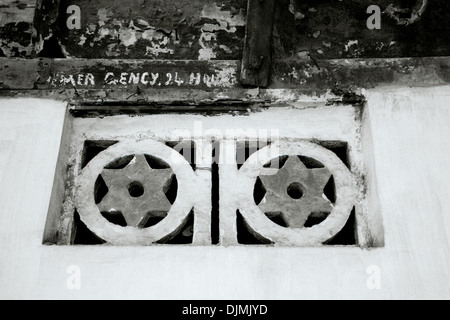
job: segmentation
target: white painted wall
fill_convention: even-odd
[[[0,99],[0,298],[7,299],[135,299],[393,299],[450,298],[450,167],[450,87],[435,88],[391,88],[366,91],[369,100],[366,124],[372,131],[374,159],[366,159],[372,171],[371,180],[377,185],[379,200],[371,205],[380,208],[383,216],[386,246],[380,249],[368,250],[341,247],[313,248],[219,247],[50,247],[41,245],[52,186],[65,113],[65,103],[28,99]],[[79,266],[81,273],[81,290],[69,290],[66,285],[69,276],[66,272],[70,265]],[[370,290],[366,282],[371,279],[366,270],[372,265],[379,266],[381,289]]]

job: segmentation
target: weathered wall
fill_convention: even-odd
[[[31,57],[33,49],[32,51],[33,22],[35,11],[35,6],[36,0],[3,0],[0,3],[0,56],[15,57]]]
[[[57,35],[66,51],[67,55],[74,57],[176,59],[198,59],[202,60],[219,59],[241,59],[245,27],[247,1],[238,0],[209,2],[200,0],[194,1],[160,1],[144,2],[137,0],[119,4],[109,0],[93,2],[81,0],[61,1],[61,7]],[[412,9],[419,10],[421,1],[412,0],[402,1],[383,0],[305,1],[284,0],[276,2],[275,22],[273,40],[273,56],[277,59],[296,59],[310,56],[316,59],[394,57],[417,56],[438,56],[449,55],[448,41],[450,4],[445,1],[430,1],[420,21],[414,23],[408,26],[400,25],[396,19],[388,13],[391,3],[393,8],[410,10],[405,13],[395,13],[398,18],[412,17]],[[66,19],[70,16],[64,11],[70,4],[77,4],[82,10],[81,30],[69,30],[66,26]],[[381,29],[371,30],[367,29],[367,8],[372,5],[377,5],[382,11]]]
[[[61,18],[59,27],[61,43],[68,55],[73,57],[96,58],[135,58],[158,59],[230,60],[239,58],[243,47],[242,42],[245,31],[245,21],[246,1],[238,0],[214,2],[204,0],[186,1],[173,1],[161,0],[148,2],[137,0],[122,2],[104,0],[95,2],[70,0],[64,2],[63,8],[76,3],[82,10],[82,24],[80,30],[68,30],[65,24],[65,20]],[[67,16],[62,9],[60,13],[63,17]]]
[[[448,17],[450,6],[449,1],[429,1],[425,12],[419,21],[407,26],[398,24],[396,18],[388,14],[390,4],[397,9],[419,9],[423,1],[409,0],[400,1],[384,0],[347,0],[339,1],[315,0],[297,1],[283,0],[278,2],[277,16],[275,22],[274,53],[277,58],[296,59],[309,55],[315,59],[358,58],[379,57],[410,57],[444,55],[449,55],[448,36],[450,29],[450,23]],[[371,14],[367,14],[367,9],[372,5],[377,5],[382,11],[381,28],[372,30],[367,28],[367,20]],[[395,17],[408,18],[413,15],[411,10],[402,14],[397,13]]]
[[[62,298],[89,299],[93,298],[208,299],[277,299],[324,298],[337,299],[450,298],[450,253],[448,239],[450,235],[450,201],[447,196],[450,192],[447,146],[450,142],[450,130],[447,124],[450,120],[450,86],[430,88],[387,88],[367,91],[368,105],[364,118],[364,130],[365,161],[370,168],[369,182],[377,187],[379,199],[374,199],[374,209],[380,209],[383,217],[386,244],[384,248],[365,250],[353,247],[297,248],[250,247],[68,247],[42,246],[42,241],[65,112],[65,103],[31,99],[2,99],[0,105],[1,140],[2,152],[0,158],[0,220],[0,298]],[[65,284],[70,275],[66,272],[70,265],[79,266],[81,271],[81,290],[69,290]],[[367,287],[369,266],[378,266],[381,273],[381,288],[372,290]]]
[[[241,59],[247,13],[247,1],[241,0],[207,1],[203,0],[188,1],[184,0],[170,1],[164,0],[150,1],[134,0],[125,2],[110,0],[93,1],[80,0],[3,0],[0,6],[0,56],[15,57],[32,57],[38,55],[52,57],[117,58],[169,59],[227,60]],[[306,57],[316,59],[439,56],[449,55],[448,36],[450,32],[450,4],[446,1],[404,0],[347,0],[341,1],[317,0],[284,0],[276,2],[275,22],[273,38],[273,56],[277,59],[302,59]],[[376,4],[382,12],[381,29],[369,30],[366,25],[369,15],[366,8]],[[76,4],[81,10],[80,29],[68,29],[67,22],[71,15],[66,8]],[[410,18],[414,10],[418,11],[425,1],[427,6],[420,20],[407,26],[399,24],[398,20]],[[392,10],[404,10],[394,14]]]

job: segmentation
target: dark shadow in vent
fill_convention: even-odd
[[[267,240],[263,239],[260,239],[249,231],[249,230],[241,213],[237,209],[237,217],[236,221],[237,225],[237,239],[239,244],[248,245],[264,245],[271,244],[271,242]]]
[[[91,231],[87,228],[87,227],[81,220],[78,212],[75,211],[74,216],[74,234],[75,232],[73,243],[75,245],[98,245],[105,244],[106,242],[98,237]]]
[[[130,155],[126,155],[117,159],[105,166],[105,169],[122,169],[126,167],[133,159],[135,157],[135,153]],[[171,167],[164,161],[156,157],[147,154],[143,155],[145,156],[147,162],[152,169],[167,169]],[[91,159],[96,155],[102,151],[107,148],[104,148],[104,149],[97,152]]]
[[[310,228],[314,226],[315,225],[319,224],[325,220],[329,214],[330,213],[315,213],[310,215],[305,223],[304,227],[306,228]]]
[[[336,155],[350,170],[350,165],[348,155],[348,143],[340,141],[316,141],[314,142],[329,150],[336,154]],[[276,168],[281,169],[284,165],[289,156],[284,155],[279,157],[278,159],[274,159],[270,162],[264,165],[265,168]],[[311,158],[299,155],[300,160],[304,163],[307,168],[322,168],[325,166],[317,160]],[[276,162],[279,161],[279,163]]]
[[[94,194],[95,203],[98,204],[99,204],[106,195],[107,194],[109,190],[104,180],[100,174],[96,180]]]
[[[325,166],[320,162],[312,158],[307,157],[303,156],[298,156],[299,158],[305,166],[309,169],[320,168],[324,168]]]
[[[85,140],[84,144],[81,167],[83,168],[95,157],[101,152],[105,150],[111,146],[117,143],[119,141],[103,141]]]
[[[287,228],[288,226],[281,212],[269,212],[264,214],[266,214],[266,215],[271,221],[280,226],[283,227]]]
[[[236,144],[236,158],[237,168],[240,169],[242,165],[246,162],[251,155],[265,147],[269,145],[271,143],[267,141],[258,141],[254,140],[256,141],[238,141]]]
[[[211,239],[213,245],[218,245],[220,242],[220,214],[219,210],[220,202],[220,189],[219,170],[220,148],[220,142],[212,142],[212,160],[213,158],[212,167],[211,177],[212,179],[211,184],[212,188],[211,193]]]
[[[266,190],[260,178],[258,177],[256,180],[255,186],[254,189],[254,193],[253,193],[255,204],[259,205],[263,199],[266,193]]]
[[[166,169],[170,168],[169,164],[164,161],[163,160],[158,158],[151,155],[146,154],[144,155],[147,161],[147,162],[152,169]]]
[[[331,151],[336,154],[341,161],[351,170],[350,166],[348,154],[348,144],[347,142],[337,141],[319,141],[318,144]]]
[[[168,182],[167,183],[163,191],[164,191],[166,196],[170,203],[171,204],[173,205],[176,199],[177,195],[178,187],[178,183],[176,177],[176,175],[172,175]]]
[[[123,227],[127,226],[127,223],[122,213],[118,212],[101,212],[102,216],[109,221],[109,222]]]
[[[149,217],[146,222],[143,228],[148,228],[157,224],[162,221],[165,217]]]
[[[193,240],[193,236],[194,216],[193,211],[191,211],[186,221],[177,234],[171,236],[170,239],[164,239],[158,242],[160,244],[168,244],[177,245],[184,244],[192,244]]]
[[[144,193],[144,188],[141,182],[137,181],[133,181],[133,182],[129,184],[128,188],[128,192],[130,196],[134,198],[138,198],[142,196]]]
[[[279,169],[283,168],[285,164],[289,157],[290,156],[281,156],[278,158],[274,159],[267,163],[262,167],[266,168]]]
[[[300,199],[304,196],[304,188],[300,183],[296,182],[292,183],[288,186],[287,191],[288,194],[291,199],[299,200]]]
[[[122,169],[124,168],[133,160],[134,156],[135,155],[127,155],[115,160],[115,161],[112,162],[105,166],[105,169]]]
[[[170,141],[166,142],[166,145],[171,148],[180,153],[186,160],[191,166],[195,171],[196,167],[196,146],[194,141],[190,140],[185,140],[187,141]]]
[[[355,209],[354,207],[346,224],[340,232],[332,239],[323,244],[327,245],[346,245],[348,246],[357,244],[356,225],[356,220]]]
[[[334,204],[336,201],[336,192],[334,178],[332,175],[331,177],[324,189],[324,193],[326,197],[330,200],[330,202]]]

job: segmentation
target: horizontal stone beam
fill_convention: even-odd
[[[207,91],[242,89],[239,81],[240,73],[240,62],[235,60],[211,61],[178,60],[174,61],[160,60],[147,60],[63,59],[16,59],[0,58],[0,94],[8,95],[15,90],[54,90],[58,89],[93,90],[112,90],[141,94],[148,90],[183,89]],[[425,86],[446,84],[450,82],[450,57],[431,57],[427,58],[363,59],[314,60],[277,60],[273,62],[272,82],[268,89],[294,89],[308,93],[320,93],[338,87],[371,88],[383,85]]]

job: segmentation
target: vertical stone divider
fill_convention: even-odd
[[[201,140],[196,140],[196,169],[195,174],[197,179],[196,188],[189,190],[193,193],[192,198],[196,199],[196,203],[194,205],[194,220],[193,245],[211,245],[212,241],[211,232],[211,218],[212,206],[211,202],[212,184],[212,145],[211,141]]]
[[[234,196],[234,192],[230,192],[230,189],[234,189],[239,178],[236,157],[236,149],[237,145],[235,140],[223,140],[220,146],[219,169],[219,174],[220,178],[219,183],[220,193],[219,206],[220,210],[219,223],[220,233],[219,237],[220,241],[220,245],[227,246],[238,245],[237,234],[237,219],[236,212],[238,207]]]

